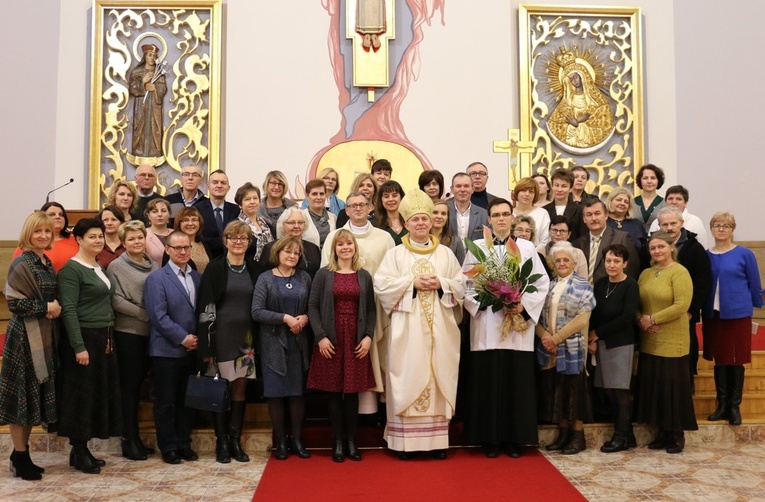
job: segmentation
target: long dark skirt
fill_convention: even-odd
[[[667,431],[698,430],[694,409],[688,366],[688,356],[678,357],[663,357],[640,353],[638,364],[637,389],[635,394],[636,410],[636,421],[659,427]]]
[[[555,368],[540,371],[539,419],[543,422],[558,423],[563,420],[574,421],[593,422],[591,399],[586,377],[584,372],[574,375],[565,375],[557,372]]]
[[[466,411],[467,440],[471,443],[480,443],[498,445],[505,442],[517,444],[532,445],[538,443],[537,424],[537,401],[535,379],[535,357],[533,352],[528,352],[509,350],[491,350],[470,352],[469,406]]]
[[[106,353],[107,343],[112,328],[81,328],[82,337],[89,355],[89,364],[84,366],[77,363],[74,352],[66,336],[61,337],[61,394],[58,400],[59,410],[59,436],[82,440],[94,438],[105,439],[122,434],[122,423],[119,376],[116,352]]]

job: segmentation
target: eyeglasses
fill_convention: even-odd
[[[202,176],[201,174],[194,172],[182,172],[181,175],[181,177],[188,178],[201,178]]]
[[[191,248],[191,246],[173,246],[167,245],[167,248],[171,249],[179,253],[185,253],[190,252]]]
[[[500,218],[498,217],[508,218],[512,216],[512,213],[510,212],[505,212],[501,213],[493,213],[489,216],[492,218]]]
[[[284,225],[291,226],[301,226],[305,225],[305,222],[303,221],[286,221],[285,220]]]
[[[284,183],[282,183],[278,181],[269,181],[267,185],[271,187],[279,187],[283,188],[285,186]]]
[[[733,228],[733,226],[729,224],[716,224],[712,226],[713,229],[718,230],[725,229],[723,230],[728,230]]]
[[[560,229],[550,228],[549,231],[550,234],[564,234],[569,233],[569,230],[565,229]]]
[[[469,173],[469,175],[471,178],[478,177],[485,177],[489,174],[486,172],[472,172],[474,173]]]
[[[237,243],[248,242],[249,238],[248,237],[240,236],[234,237],[230,236],[226,236],[227,240]]]
[[[288,256],[300,256],[300,251],[293,251],[284,249],[284,250],[281,251],[286,254]]]
[[[352,204],[347,204],[346,207],[351,209],[352,210],[365,209],[368,205],[368,203],[356,203]]]

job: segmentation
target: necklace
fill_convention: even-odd
[[[226,258],[226,262],[228,269],[237,274],[241,274],[245,269],[247,264],[243,263],[242,265],[236,266],[232,265]]]
[[[604,298],[608,298],[618,287],[621,282],[611,283],[609,282],[607,286],[607,290]],[[610,288],[611,284],[615,284],[613,288]]]
[[[621,229],[622,227],[623,219],[617,219],[612,217],[612,221],[613,219],[616,223],[618,228]]]
[[[277,273],[283,278],[287,278],[287,282],[285,286],[287,289],[291,290],[293,287],[291,280],[294,275],[294,269],[292,272],[289,276],[284,276],[278,266],[276,268]]]

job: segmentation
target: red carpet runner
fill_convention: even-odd
[[[536,449],[527,449],[521,459],[512,459],[503,454],[497,459],[487,459],[480,449],[457,449],[449,451],[449,459],[441,461],[419,456],[407,461],[399,460],[384,450],[363,451],[364,459],[360,462],[345,461],[342,465],[332,462],[329,451],[312,452],[312,458],[304,461],[292,455],[285,461],[269,460],[253,499],[257,502],[322,500],[343,501],[349,500],[378,501],[436,500],[441,501],[464,500],[553,500],[557,502],[586,500],[564,476]]]

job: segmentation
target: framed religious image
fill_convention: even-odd
[[[157,172],[157,191],[164,195],[171,187],[180,185],[179,176],[183,165],[197,165],[209,173],[219,167],[220,132],[221,0],[94,0],[92,11],[91,100],[89,208],[100,208],[113,182],[123,179],[133,180],[137,165],[153,165]]]
[[[528,155],[521,161],[521,172],[525,177],[538,172],[549,174],[559,168],[584,167],[590,175],[586,190],[604,197],[614,186],[634,185],[634,175],[644,160],[643,113],[643,71],[640,9],[636,7],[568,7],[541,5],[521,5],[519,9],[520,57],[520,106],[521,118],[520,141],[527,146]]]

